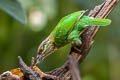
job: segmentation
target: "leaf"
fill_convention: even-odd
[[[0,9],[4,10],[6,12],[17,20],[24,24],[26,23],[26,15],[23,8],[22,7],[19,1],[17,0],[0,0]]]

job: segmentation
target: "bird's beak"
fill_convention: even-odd
[[[37,55],[35,62],[35,66],[36,65],[42,62],[43,58],[41,55]]]

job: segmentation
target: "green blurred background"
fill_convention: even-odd
[[[101,4],[104,0],[19,0],[23,6],[27,14],[27,21],[29,21],[25,25],[20,23],[14,19],[6,13],[4,11],[0,10],[0,74],[5,71],[19,67],[18,62],[17,56],[21,56],[27,65],[31,65],[31,57],[35,57],[37,52],[37,48],[41,42],[43,40],[47,37],[62,17],[72,12],[88,9],[90,10],[94,8],[97,5]],[[120,23],[120,19],[119,14],[120,16],[119,8],[120,10],[120,4],[118,4],[109,16],[108,18],[112,19],[112,23],[110,26],[106,27],[101,27],[95,38],[95,41],[91,50],[89,54],[80,66],[80,70],[82,78],[85,80],[120,80],[120,52],[120,26],[119,28]],[[49,71],[64,64],[65,61],[70,49],[69,50],[70,46],[68,45],[63,48],[57,51],[53,54],[48,57],[38,66],[44,71]]]

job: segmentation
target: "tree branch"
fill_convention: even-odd
[[[42,79],[39,74],[38,72],[34,71],[29,67],[25,64],[20,56],[18,56],[19,64],[20,68],[24,75],[24,80],[42,80]]]
[[[72,76],[72,80],[81,80],[80,73],[78,66],[78,61],[75,59],[74,59],[70,54],[68,58],[69,62],[69,69]]]

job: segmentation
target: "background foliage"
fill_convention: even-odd
[[[18,65],[17,56],[21,56],[25,62],[29,65],[30,65],[32,55],[33,56],[35,57],[37,52],[37,48],[41,42],[43,40],[47,37],[62,17],[72,12],[79,11],[77,10],[89,9],[89,10],[93,9],[96,5],[100,4],[105,0],[17,0],[0,0],[0,52],[0,73],[18,67]],[[108,18],[112,19],[112,23],[110,26],[106,27],[102,27],[98,33],[95,39],[95,42],[89,54],[82,64],[81,63],[80,68],[81,74],[84,80],[119,80],[120,78],[119,73],[120,75],[120,68],[119,70],[120,64],[120,35],[120,26],[119,28],[120,23],[119,12],[120,4],[118,4],[114,10],[110,15]],[[57,51],[53,54],[51,55],[41,64],[38,66],[44,71],[48,71],[60,66],[64,63],[69,52],[69,45],[68,45],[63,48]],[[27,20],[27,24],[23,24],[21,23],[26,23],[26,18]],[[27,18],[25,17],[26,15],[27,13]]]

